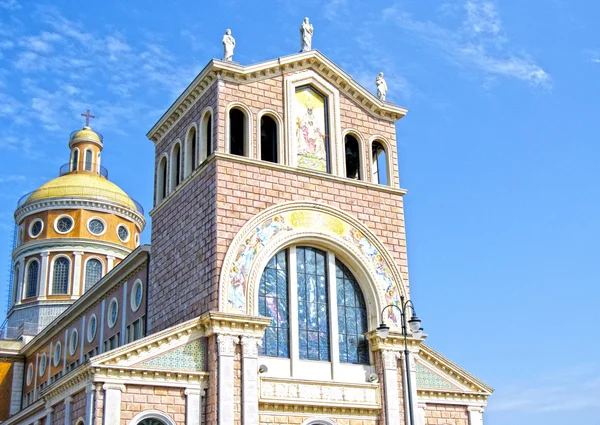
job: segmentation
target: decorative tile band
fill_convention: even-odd
[[[206,338],[200,338],[190,343],[167,352],[150,359],[134,365],[137,367],[143,367],[164,369],[173,370],[181,370],[206,371]]]

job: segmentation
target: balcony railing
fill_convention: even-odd
[[[102,176],[108,179],[108,171],[105,167],[101,166],[99,170],[97,169],[92,171],[88,170],[72,170],[71,167],[71,163],[68,163],[61,166],[59,172],[59,176],[62,176],[72,171],[82,171],[93,172],[97,172]]]

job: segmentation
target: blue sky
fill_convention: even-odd
[[[310,1],[225,1],[220,3],[193,1],[147,2],[0,1],[0,272],[8,269],[13,210],[19,197],[57,175],[59,166],[68,160],[68,133],[82,126],[81,112],[88,108],[98,117],[91,124],[105,136],[104,162],[112,179],[149,210],[152,203],[153,145],[144,137],[148,129],[210,59],[222,55],[221,37],[229,27],[238,41],[234,59],[246,65],[299,51],[298,28],[305,15],[315,25],[314,45],[372,91],[377,72],[384,71],[389,88],[388,99],[409,108],[409,114],[397,124],[401,185],[409,191],[405,201],[412,294],[431,346],[496,388],[485,414],[486,425],[549,425],[571,423],[600,424],[596,411],[600,406],[600,331],[598,326],[600,206],[598,191],[600,72],[600,2],[551,0],[414,2]],[[149,242],[149,227],[142,240]]]

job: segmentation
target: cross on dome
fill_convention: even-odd
[[[90,114],[90,110],[88,109],[87,108],[86,112],[80,115],[86,118],[86,122],[85,126],[88,127],[89,127],[89,122],[90,118],[95,118],[95,116]]]

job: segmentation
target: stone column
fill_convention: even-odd
[[[76,299],[80,297],[81,291],[81,279],[82,259],[83,251],[73,251],[74,258],[74,262],[73,273],[71,299]]]
[[[68,396],[64,401],[64,407],[65,411],[64,416],[64,425],[70,425],[71,421],[71,404],[73,400],[72,396]]]
[[[85,423],[87,425],[93,425],[94,418],[95,402],[95,386],[94,383],[87,385],[85,389],[86,395]]]
[[[103,390],[105,391],[104,402],[103,425],[120,425],[121,417],[121,398],[122,394],[125,390],[125,386],[116,384],[103,384]]]
[[[258,346],[261,342],[261,338],[249,336],[241,336],[242,352],[242,425],[258,425],[259,416],[258,407]]]
[[[386,418],[386,425],[398,425],[400,422],[399,396],[398,387],[398,369],[397,365],[399,354],[397,351],[389,350],[381,350],[383,373],[384,399]]]
[[[108,255],[106,256],[107,262],[106,269],[106,273],[110,272],[114,267],[114,263],[115,257],[110,255]]]
[[[46,416],[45,425],[52,425],[52,417],[54,409],[48,404],[46,404]]]
[[[219,425],[234,425],[234,359],[235,347],[239,340],[237,336],[226,334],[218,334],[217,339],[219,351],[218,366],[218,421]],[[118,425],[116,424],[105,424],[106,425]]]
[[[470,425],[483,425],[483,411],[484,411],[483,407],[479,406],[470,406],[466,409],[468,410],[469,424]]]
[[[185,393],[186,397],[186,425],[200,425],[202,421],[202,399],[204,390],[198,389],[186,389],[184,393]]]
[[[38,293],[39,299],[44,299],[46,298],[48,282],[48,274],[49,256],[49,252],[41,252],[41,259],[42,257],[41,263],[39,281]]]

